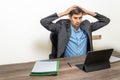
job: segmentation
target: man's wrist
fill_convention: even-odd
[[[60,17],[67,15],[65,13],[65,12],[62,12],[57,14],[59,18]]]
[[[88,13],[87,14],[94,17],[94,16],[98,15],[94,12],[88,11]]]

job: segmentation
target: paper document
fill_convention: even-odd
[[[110,59],[110,63],[111,63],[115,62],[120,61],[120,58],[119,57],[111,56]]]
[[[45,61],[37,61],[34,66],[32,70],[30,75],[33,76],[46,75],[57,75],[59,66],[59,61],[47,60]]]

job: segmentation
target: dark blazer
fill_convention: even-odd
[[[40,20],[40,23],[48,30],[52,32],[50,38],[51,36],[52,46],[52,52],[49,57],[50,58],[56,58],[63,57],[65,49],[66,49],[66,46],[69,40],[71,33],[70,23],[71,23],[69,19],[62,19],[58,21],[55,23],[53,23],[53,21],[59,18],[56,12],[55,14],[53,14],[47,17]],[[93,23],[91,23],[87,20],[82,21],[81,25],[81,29],[85,31],[87,35],[88,39],[87,37],[88,40],[87,43],[88,41],[87,46],[87,51],[91,51],[93,50],[92,39],[92,32],[106,25],[110,22],[110,19],[102,15],[97,13],[97,15],[93,17],[97,19],[97,20],[99,20]]]

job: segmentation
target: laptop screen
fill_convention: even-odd
[[[106,49],[102,50],[94,51],[88,52],[88,53],[85,60],[84,64],[91,64],[101,62],[109,62],[110,57],[113,51],[113,49]]]
[[[88,53],[85,59],[84,64],[77,64],[76,66],[80,69],[84,70],[85,72],[89,72],[98,70],[103,69],[110,68],[110,64],[109,60],[112,54],[113,50],[114,49],[103,49],[105,50],[92,51],[88,52]]]

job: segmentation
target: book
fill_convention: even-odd
[[[57,75],[58,73],[59,65],[59,61],[51,60],[42,60],[40,61],[36,61],[32,70],[30,74],[30,76],[39,76],[52,75]]]

